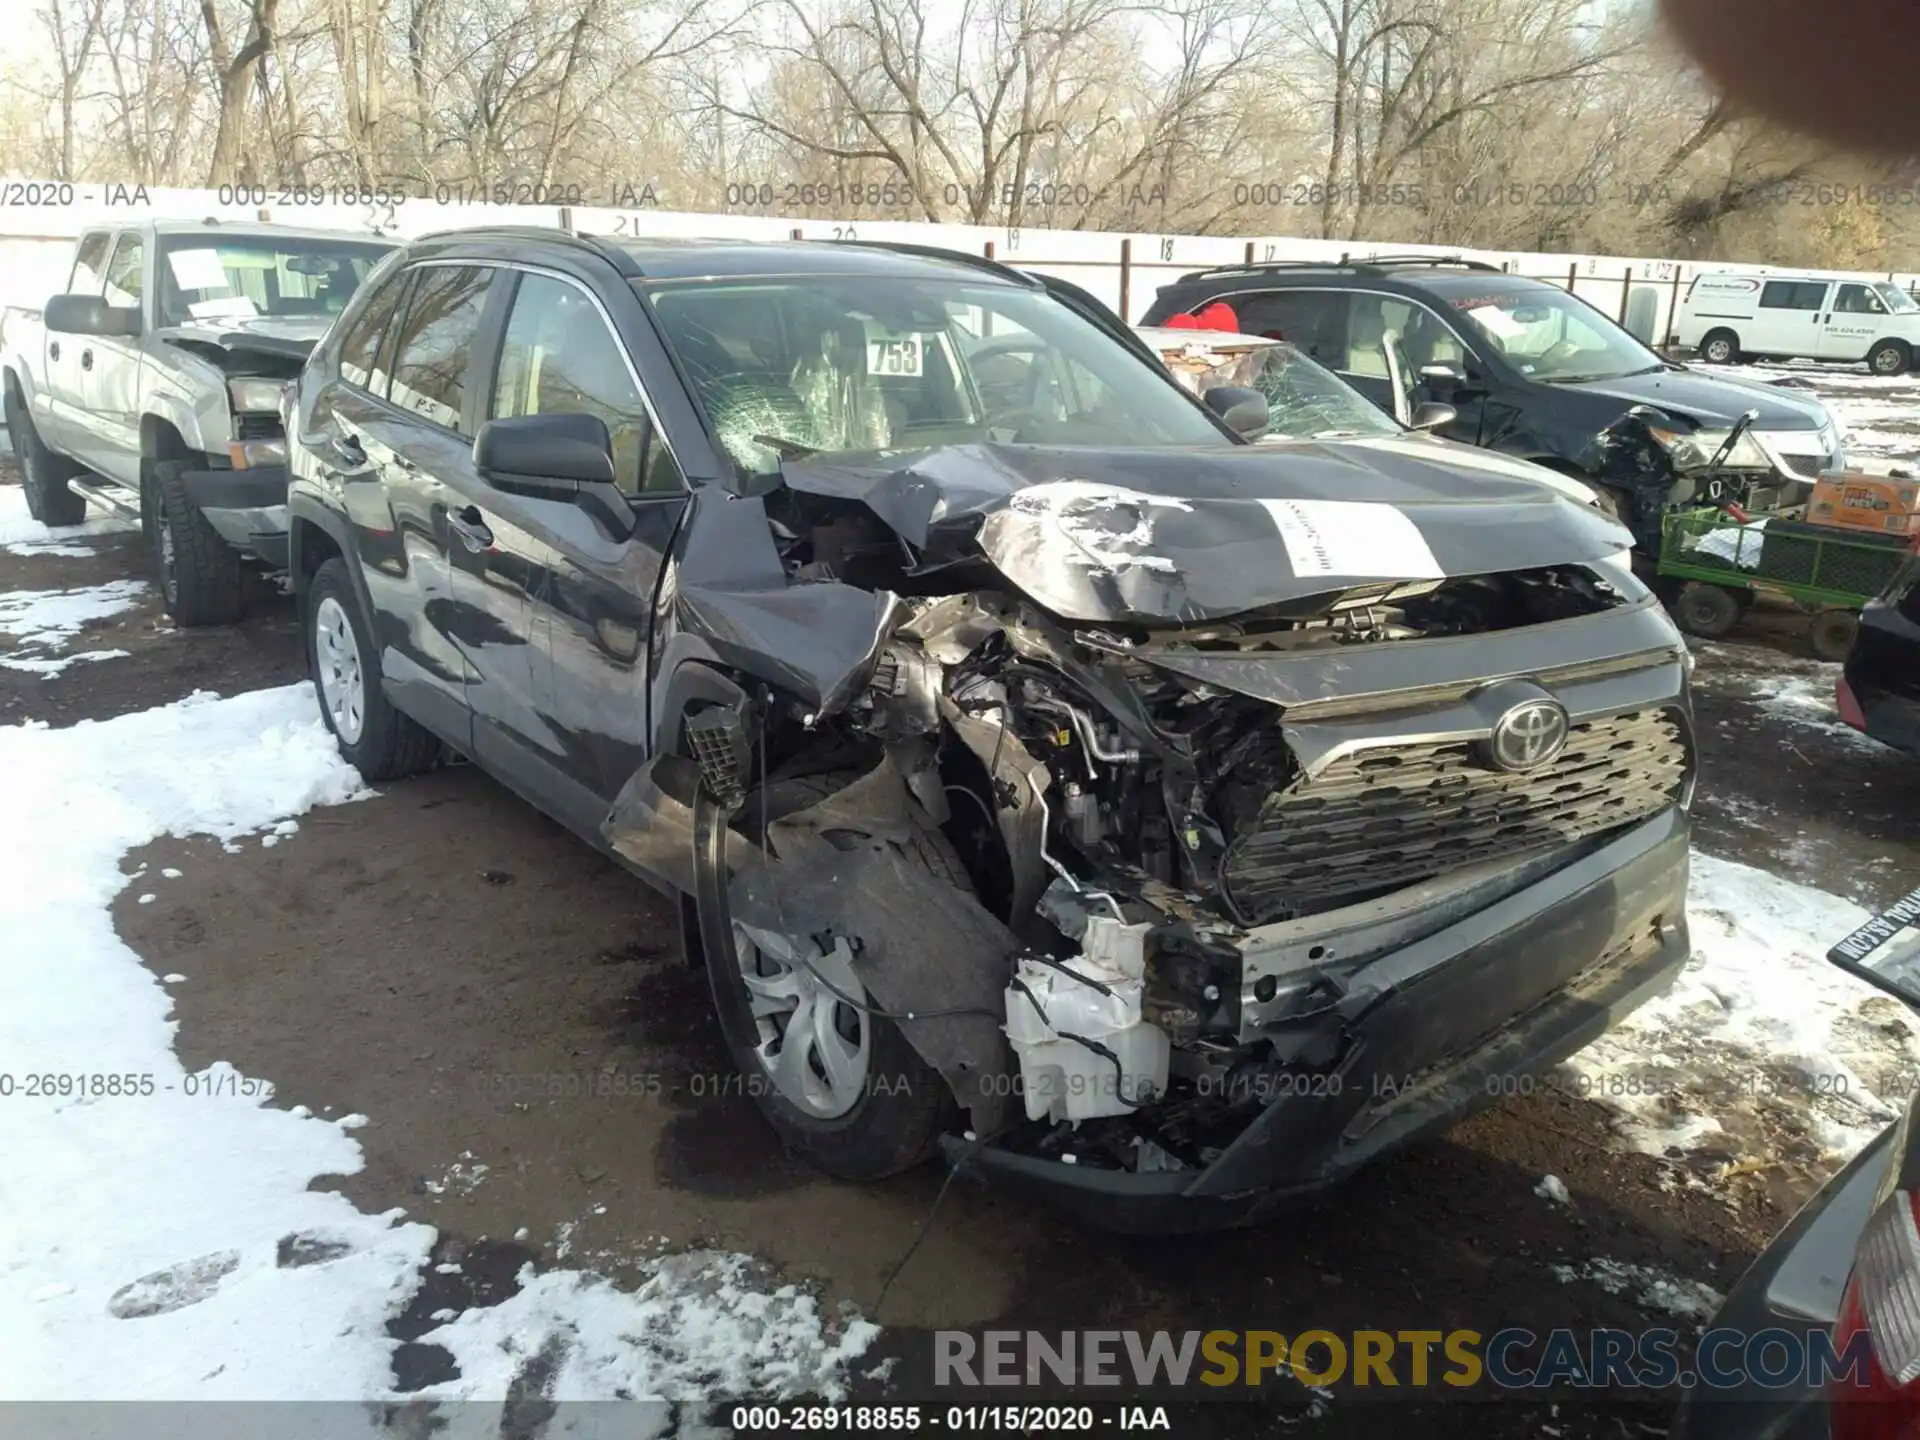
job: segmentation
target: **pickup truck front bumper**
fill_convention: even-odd
[[[289,473],[284,464],[233,470],[187,471],[180,479],[188,499],[203,513],[211,526],[230,546],[256,556],[274,569],[285,569],[288,563],[288,519],[287,496]]]

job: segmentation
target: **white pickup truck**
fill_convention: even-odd
[[[29,512],[49,526],[79,523],[89,500],[142,522],[167,610],[182,625],[221,623],[238,618],[244,607],[248,556],[276,569],[286,564],[286,464],[280,394],[362,280],[398,243],[374,236],[273,225],[148,221],[91,228],[80,235],[67,288],[39,310],[11,309],[0,315],[5,420],[23,467]]]

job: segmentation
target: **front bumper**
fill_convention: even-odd
[[[188,471],[180,477],[185,494],[227,544],[258,557],[274,569],[285,569],[288,563],[288,519],[287,496],[289,473],[283,464],[234,470]]]
[[[1676,806],[1607,841],[1575,860],[1368,962],[1349,976],[1348,1006],[1323,1020],[1349,1041],[1329,1093],[1278,1097],[1206,1169],[1147,1173],[1100,1169],[947,1140],[947,1157],[960,1168],[1064,1206],[1099,1228],[1129,1233],[1167,1233],[1225,1228],[1257,1221],[1291,1199],[1327,1189],[1381,1154],[1448,1126],[1512,1090],[1511,1078],[1539,1073],[1584,1047],[1669,985],[1690,954],[1685,908],[1688,867],[1688,821]],[[1250,966],[1260,963],[1260,934],[1254,931],[1242,956]]]

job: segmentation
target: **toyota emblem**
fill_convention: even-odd
[[[1515,772],[1534,770],[1550,762],[1560,754],[1568,739],[1570,728],[1569,718],[1564,708],[1554,701],[1535,699],[1514,705],[1502,715],[1492,730],[1488,750],[1493,765],[1502,771]]]

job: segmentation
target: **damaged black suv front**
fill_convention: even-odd
[[[655,704],[685,723],[618,798],[605,834],[621,855],[684,889],[730,1045],[783,1138],[838,1174],[885,1174],[941,1148],[951,1163],[1048,1194],[1116,1230],[1190,1229],[1245,1222],[1493,1099],[1581,1047],[1666,984],[1688,955],[1685,901],[1694,746],[1684,644],[1631,567],[1627,532],[1521,465],[1403,431],[1355,398],[1362,421],[1290,433],[1281,407],[1249,426],[1246,393],[1191,398],[1109,317],[1011,275],[952,266],[918,278],[637,284],[737,477],[694,496],[657,609]]]

